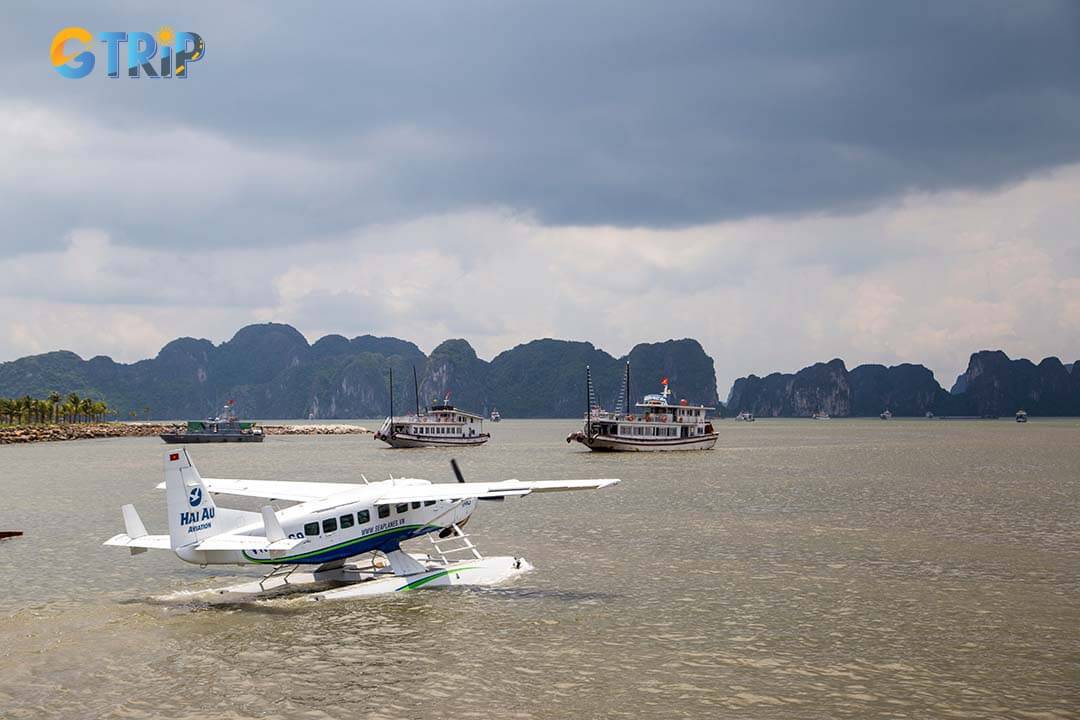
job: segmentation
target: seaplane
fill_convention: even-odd
[[[164,457],[164,482],[157,486],[166,492],[169,535],[151,535],[132,504],[121,506],[125,531],[106,540],[103,545],[128,548],[133,556],[151,550],[170,550],[184,561],[204,567],[211,565],[268,565],[272,571],[257,580],[210,591],[235,600],[297,592],[312,600],[345,599],[450,585],[494,585],[533,569],[523,557],[484,557],[462,528],[476,510],[478,502],[552,492],[600,489],[619,483],[615,478],[591,480],[466,482],[456,460],[450,460],[457,483],[432,483],[426,479],[392,477],[384,481],[356,483],[308,482],[203,478],[185,448],[166,450]],[[268,503],[258,512],[219,507],[214,499],[218,494],[296,503],[280,510]],[[409,553],[400,548],[403,542],[426,536],[431,545],[426,553]]]

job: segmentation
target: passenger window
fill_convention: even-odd
[[[404,513],[408,511],[408,503],[396,504],[395,508],[396,512],[400,514]]]
[[[436,500],[427,500],[429,501],[424,501],[423,504],[425,507],[432,506],[436,504]]]
[[[377,513],[379,518],[385,518],[389,517],[390,513],[390,509],[389,505],[381,505],[377,507]]]
[[[363,510],[357,512],[357,522],[361,525],[368,523],[370,520],[370,514],[369,510]]]
[[[319,534],[319,524],[316,522],[312,522],[304,525],[304,532],[305,536],[315,536]]]
[[[421,506],[421,502],[417,501],[411,503],[412,509],[419,509]]]
[[[339,518],[340,524],[340,529],[344,529],[354,526],[354,516],[351,514],[347,515],[344,515]]]
[[[337,520],[334,518],[327,518],[322,521],[322,526],[324,534],[325,533],[333,532],[337,530]]]

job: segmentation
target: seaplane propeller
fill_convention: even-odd
[[[455,476],[459,483],[465,483],[465,480],[456,459],[452,458],[450,462]],[[485,501],[504,501],[506,496],[496,496],[494,497],[483,497],[478,499]]]

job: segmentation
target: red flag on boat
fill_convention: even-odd
[[[171,453],[169,456],[169,460],[172,461],[177,461],[181,458],[180,457],[179,453]]]
[[[667,385],[669,384],[669,379],[666,377],[665,377],[661,380],[661,384],[666,386]]]

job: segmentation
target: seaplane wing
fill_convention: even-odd
[[[522,496],[534,493],[598,489],[619,483],[618,479],[608,478],[591,480],[544,481],[525,482],[513,480],[486,483],[482,482],[446,483],[423,485],[409,485],[383,488],[373,501],[376,505],[437,500],[456,500],[468,498],[500,498],[514,496]]]
[[[210,493],[279,500],[306,502],[316,500],[323,500],[343,493],[360,490],[366,486],[361,484],[287,481],[274,481],[209,478],[203,477],[202,482]],[[159,483],[156,488],[165,489],[165,483]]]

